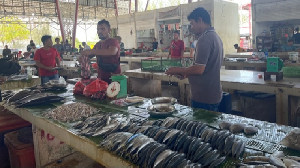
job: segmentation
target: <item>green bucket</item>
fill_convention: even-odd
[[[111,76],[111,78],[112,82],[116,82],[120,83],[120,91],[118,95],[117,94],[117,98],[120,98],[127,97],[127,76],[123,75],[115,75]]]

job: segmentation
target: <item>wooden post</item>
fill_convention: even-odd
[[[135,12],[138,12],[138,0],[135,0]]]

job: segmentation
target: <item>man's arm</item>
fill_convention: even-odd
[[[107,49],[95,49],[82,51],[82,55],[87,55],[91,58],[93,58],[95,55],[99,55],[104,57],[114,55],[116,55],[118,51],[118,48],[114,46],[111,46]]]
[[[58,66],[59,68],[60,64],[60,60],[59,57],[55,57],[57,67]]]
[[[46,70],[53,71],[53,67],[49,67],[42,64],[39,60],[35,60],[37,68],[38,67]]]
[[[181,53],[181,59],[184,55],[184,52],[185,48],[184,43],[182,40]]]
[[[171,75],[178,75],[183,77],[184,78],[188,77],[192,75],[202,75],[205,70],[205,65],[194,65],[190,67],[173,67],[169,68],[166,72],[166,74]]]

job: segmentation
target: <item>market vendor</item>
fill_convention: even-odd
[[[3,59],[4,58],[9,57],[11,55],[11,51],[8,47],[8,45],[5,45],[5,47],[2,52]]]
[[[174,75],[181,78],[188,78],[191,88],[191,92],[192,96],[191,105],[194,108],[200,108],[212,111],[218,111],[218,107],[220,102],[222,98],[222,89],[220,81],[220,71],[222,62],[223,54],[223,45],[222,41],[211,25],[211,21],[209,13],[203,8],[199,7],[194,10],[189,14],[188,19],[191,25],[191,30],[194,34],[199,35],[198,41],[196,47],[195,58],[195,62],[193,66],[187,67],[172,67],[167,70],[166,74],[170,75]]]
[[[172,40],[169,50],[169,53],[168,58],[174,59],[178,59],[182,58],[184,54],[185,46],[183,40],[180,40],[179,37],[180,34],[178,30],[174,31],[173,36],[174,34],[174,40]]]
[[[41,79],[41,84],[45,84],[46,83],[50,81],[48,80],[58,80],[59,78],[58,72],[55,68],[60,66],[60,57],[58,51],[54,48],[53,47],[53,43],[50,35],[45,35],[43,36],[42,36],[41,40],[43,43],[44,47],[43,47],[39,49],[35,52],[34,59],[36,63],[36,66],[39,67],[39,72]]]
[[[105,81],[109,83],[111,82],[111,79],[110,79],[113,74],[119,74],[121,73],[120,62],[120,47],[119,42],[116,38],[111,38],[110,35],[111,29],[110,24],[107,20],[103,19],[104,20],[99,21],[97,25],[97,33],[100,40],[94,47],[92,50],[88,50],[82,51],[81,55],[87,55],[91,58],[95,56],[96,56],[99,69],[98,70],[98,78]]]

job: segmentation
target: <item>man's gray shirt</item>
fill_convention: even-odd
[[[223,55],[223,45],[222,41],[213,28],[211,27],[204,32],[199,38],[196,48],[195,57],[195,65],[205,65],[205,69],[202,75],[197,75],[189,76],[189,81],[191,89],[192,100],[200,103],[213,104],[221,103],[220,102],[222,98],[222,88],[220,82],[220,71],[222,63]]]

